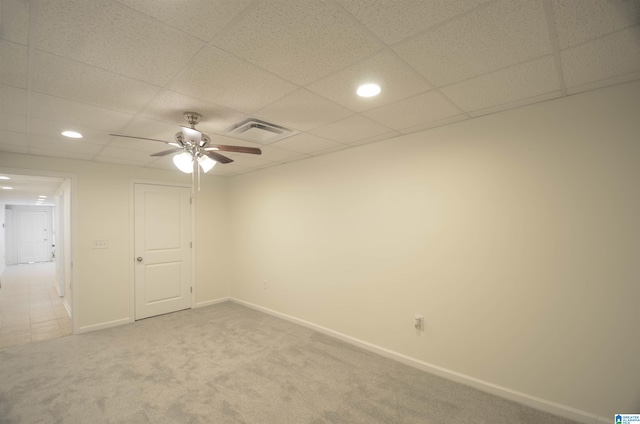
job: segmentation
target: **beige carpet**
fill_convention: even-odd
[[[425,373],[283,320],[229,302],[157,317],[115,328],[0,350],[0,423],[155,423],[278,423],[389,423],[568,424],[572,422]]]

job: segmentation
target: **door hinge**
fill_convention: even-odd
[[[190,248],[194,247],[193,246],[193,244],[191,241],[190,243]]]
[[[190,199],[190,204],[192,204],[193,198],[194,197],[190,197],[189,201]]]
[[[193,293],[193,287],[190,287],[190,292]]]

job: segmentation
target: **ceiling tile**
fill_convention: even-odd
[[[28,41],[29,31],[29,15],[30,7],[29,2],[22,0],[2,0],[0,14],[0,28],[3,28],[0,32],[0,38],[6,40],[26,45]]]
[[[22,145],[17,145],[5,144],[1,142],[0,143],[0,152],[15,153],[26,154],[29,152],[27,147]]]
[[[429,122],[436,121],[453,116],[461,114],[461,111],[440,93],[434,90],[390,105],[385,106],[363,113],[366,116],[396,130],[423,125]]]
[[[0,130],[0,144],[7,146],[27,147],[27,135],[24,133],[15,132],[6,130],[2,129],[4,130]]]
[[[138,160],[132,159],[125,157],[112,157],[101,154],[92,159],[97,162],[115,164],[119,165],[138,166],[143,167],[147,165],[149,161]]]
[[[438,87],[493,71],[550,53],[552,51],[542,4],[538,2],[525,2],[517,0],[505,0],[479,8],[425,34],[395,47],[395,51],[432,83]]]
[[[301,133],[296,135],[274,143],[270,146],[312,155],[321,154],[344,149],[351,146],[346,145],[307,133]]]
[[[287,162],[302,159],[309,156],[308,155],[301,153],[270,146],[261,146],[262,153],[258,158],[274,162]]]
[[[33,85],[33,90],[37,92],[64,98],[82,103],[129,113],[135,113],[151,99],[159,89],[155,86],[80,63],[42,52],[36,52],[35,59]]]
[[[404,128],[399,131],[403,134],[408,134],[428,129],[451,124],[457,122],[464,120],[469,119],[469,115],[465,114],[460,114],[458,115],[450,116],[450,117],[437,120],[431,121],[427,123],[421,124],[411,127]]]
[[[475,117],[495,113],[528,105],[554,99],[560,97],[562,92],[559,90],[546,93],[509,102],[486,108],[474,110],[469,112],[469,116]]]
[[[27,112],[27,90],[5,85],[0,85],[0,113],[11,113],[26,116]]]
[[[392,44],[413,35],[421,32],[454,16],[468,11],[489,0],[460,0],[456,1],[446,0],[406,0],[402,1],[388,0],[362,0],[358,1],[348,0],[337,0],[340,4],[387,44]]]
[[[37,148],[28,148],[28,153],[32,155],[50,157],[66,158],[69,159],[85,160],[89,161],[93,159],[94,154],[89,153],[85,153],[77,151],[73,151],[61,150],[54,147],[53,149],[44,149],[39,147]]]
[[[196,112],[202,115],[200,122],[197,127],[200,131],[207,132],[221,131],[244,118],[244,114],[225,107],[196,98],[172,91],[167,90],[162,92],[151,101],[144,109],[141,113],[141,115],[154,119],[172,123],[176,126],[188,125],[184,117],[184,112]]]
[[[101,144],[96,144],[87,142],[82,139],[68,139],[62,136],[58,138],[35,135],[29,135],[28,140],[28,146],[30,151],[34,149],[47,150],[53,150],[61,152],[69,152],[92,156],[98,153],[103,147]]]
[[[71,125],[67,124],[63,121],[57,120],[45,120],[37,118],[30,118],[28,122],[28,130],[30,135],[36,135],[61,140],[70,140],[62,135],[61,136],[62,131],[69,130],[80,132],[84,137],[80,141],[84,143],[101,144],[107,144],[110,140],[111,137],[103,130],[76,125]],[[77,140],[71,140],[75,142]]]
[[[219,104],[231,109],[247,113],[251,113],[295,90],[296,86],[285,81],[263,70],[218,49],[208,48],[199,55],[192,67],[173,82],[169,88],[174,91],[212,103]]]
[[[97,1],[43,0],[40,5],[36,45],[38,49],[156,85],[164,85],[182,69],[204,45],[202,41],[115,2]]]
[[[640,27],[632,27],[561,52],[561,58],[565,81],[568,88],[576,87],[593,82],[640,71]]]
[[[30,117],[51,121],[58,121],[67,125],[98,129],[115,132],[124,126],[134,115],[111,110],[61,98],[37,93],[32,93],[31,98],[31,110]]]
[[[553,57],[549,56],[521,64],[445,87],[441,89],[442,93],[448,97],[463,110],[467,112],[491,107],[559,90],[560,85]]]
[[[0,129],[15,132],[26,134],[27,132],[27,123],[26,116],[13,114],[9,113],[0,113]]]
[[[27,55],[28,51],[27,46],[0,39],[0,84],[3,84],[19,88],[27,88]]]
[[[206,41],[210,40],[221,30],[230,23],[233,18],[252,2],[252,0],[218,0],[214,1],[206,0],[195,0],[188,3],[171,1],[167,2],[159,2],[155,0],[117,0],[118,2],[141,12],[180,30]]]
[[[133,164],[129,162],[137,162],[137,164],[143,166],[155,160],[157,158],[149,156],[149,153],[127,148],[122,148],[110,146],[105,146],[100,152],[96,159],[108,159],[108,161],[112,163],[118,159],[125,160],[119,163],[128,164]]]
[[[320,126],[349,116],[352,112],[347,109],[304,89],[298,89],[293,93],[263,109],[255,114],[259,118],[278,125],[302,131],[306,131]]]
[[[342,143],[351,144],[355,142],[384,134],[388,134],[393,131],[388,128],[360,115],[352,115],[352,116],[315,129],[309,132],[315,135],[319,136]]]
[[[232,53],[300,85],[307,84],[343,67],[380,49],[382,45],[339,7],[327,0],[274,0],[261,3],[221,37],[214,40],[215,44]]]
[[[611,0],[607,1],[597,0],[553,0],[553,4],[558,42],[561,49],[565,49],[613,32],[638,24],[638,19],[640,12],[640,6],[637,1],[621,0]]]
[[[359,112],[379,107],[429,90],[433,87],[394,54],[389,51],[385,51],[359,63],[329,76],[306,87],[316,93],[352,110]],[[381,86],[382,91],[379,95],[368,98],[359,97],[356,93],[357,87],[362,84],[371,82],[376,83]]]

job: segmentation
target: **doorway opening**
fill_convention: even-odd
[[[72,315],[71,260],[71,179],[62,177],[36,176],[4,173],[0,170],[3,186],[12,188],[0,190],[0,349],[13,346],[69,335],[73,333]]]

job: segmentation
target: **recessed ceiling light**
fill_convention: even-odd
[[[63,136],[71,138],[75,138],[80,139],[78,138],[83,138],[83,135],[78,132],[74,131],[66,130],[61,133]]]
[[[43,199],[48,198],[46,197],[48,196],[42,195],[37,196],[41,199]]]
[[[9,180],[10,178],[6,176],[0,176],[0,180]]]
[[[362,97],[372,97],[378,95],[381,91],[381,89],[379,85],[372,83],[368,83],[362,85],[358,87],[357,92],[358,95]]]
[[[14,187],[3,186],[2,189],[5,190],[12,190],[13,188]]]

